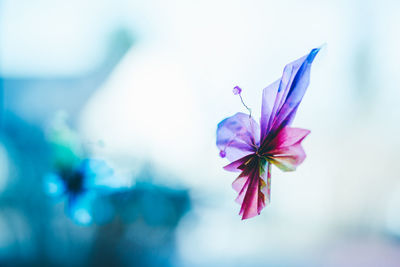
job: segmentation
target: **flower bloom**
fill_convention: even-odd
[[[263,92],[260,125],[249,115],[242,113],[238,113],[231,117],[225,119],[218,124],[217,133],[217,145],[220,150],[220,156],[228,159],[231,163],[224,167],[226,171],[241,172],[232,185],[238,193],[236,200],[241,205],[240,214],[243,220],[259,215],[264,206],[270,202],[271,179],[271,163],[284,171],[294,171],[304,160],[306,156],[301,144],[302,140],[309,134],[309,130],[290,127],[303,96],[309,84],[311,65],[320,48],[315,48],[307,55],[285,66],[282,77],[278,80],[264,89]]]

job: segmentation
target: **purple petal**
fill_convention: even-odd
[[[260,125],[261,123],[261,143],[264,142],[268,134],[276,131],[291,123],[296,113],[297,108],[301,101],[308,86],[310,78],[310,71],[311,65],[316,55],[319,51],[319,48],[315,48],[307,55],[285,66],[282,78],[276,82],[264,89]]]
[[[277,98],[277,93],[281,82],[282,81],[278,80],[277,81],[273,83],[267,87],[263,90],[262,104],[261,113],[260,125],[261,131],[261,138],[263,141],[263,138],[269,131],[270,120],[273,118],[272,113],[275,103],[275,99]]]
[[[220,150],[225,152],[224,154],[229,161],[234,161],[254,152],[259,144],[259,127],[257,123],[251,118],[246,114],[242,113],[238,113],[222,121],[218,124],[217,133],[217,145]]]

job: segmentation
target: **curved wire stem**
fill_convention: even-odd
[[[239,95],[241,102],[244,106],[249,112],[249,117],[251,118],[252,113],[250,108],[245,104],[241,95],[240,93]]]

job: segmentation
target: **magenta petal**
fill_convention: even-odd
[[[217,145],[220,150],[225,152],[224,154],[228,160],[233,161],[243,157],[255,151],[257,146],[259,143],[259,127],[257,123],[251,118],[246,114],[242,113],[238,113],[233,116],[225,119],[218,124],[217,133]]]
[[[244,157],[232,162],[229,164],[223,167],[225,170],[233,172],[238,172],[242,170],[238,168],[250,159],[249,158],[252,156],[246,156]]]
[[[277,135],[268,145],[269,147],[273,147],[275,149],[283,147],[287,147],[293,145],[302,141],[310,132],[310,131],[306,129],[289,127],[284,127]]]
[[[271,162],[284,171],[291,171],[295,170],[297,166],[301,164],[305,160],[306,155],[300,143],[304,140],[304,138],[311,132],[305,129],[285,127],[279,133],[268,145],[271,149],[264,154],[269,158]]]
[[[260,169],[259,162],[246,167],[238,178],[233,182],[232,186],[234,190],[238,192],[238,196],[235,201],[240,204],[241,204],[240,215],[242,215],[242,219],[247,219],[258,215],[265,206],[265,193],[269,194],[269,191],[264,189],[271,187],[267,187],[265,182],[263,178],[264,174],[264,170],[262,166]]]
[[[242,215],[242,220],[250,218],[255,216],[259,214],[258,210],[259,196],[259,189],[258,191],[259,185],[259,176],[255,174],[258,172],[254,172],[248,177],[249,181],[245,195],[242,204],[241,209],[239,214]]]

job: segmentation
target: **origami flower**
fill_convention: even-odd
[[[114,171],[103,160],[91,159],[86,159],[81,161],[77,167],[65,169],[67,168],[60,169],[46,175],[44,183],[46,193],[51,196],[66,199],[66,213],[76,222],[85,225],[92,223],[92,206],[93,202],[98,196],[112,191],[112,188],[107,185],[108,181],[113,178]]]
[[[285,66],[282,77],[278,80],[264,89],[263,92],[260,125],[250,116],[241,112],[220,122],[217,129],[217,145],[220,150],[220,156],[228,159],[231,163],[224,167],[226,171],[241,172],[237,179],[233,182],[232,186],[238,193],[236,200],[241,205],[240,214],[243,220],[259,215],[264,206],[270,202],[271,179],[271,163],[284,171],[294,171],[298,165],[302,163],[306,156],[301,144],[302,140],[311,132],[304,129],[289,127],[294,118],[300,103],[309,83],[311,64],[319,51],[317,47],[307,55]],[[233,92],[240,95],[241,90],[238,86]]]

